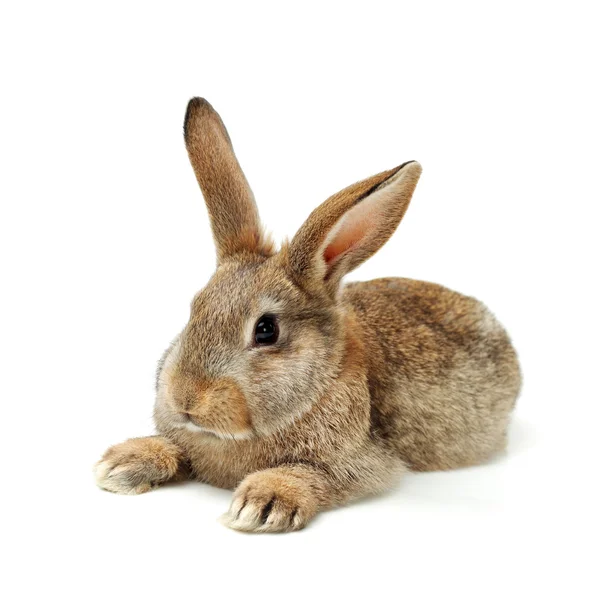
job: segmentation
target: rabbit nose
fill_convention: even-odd
[[[251,432],[251,420],[245,395],[234,380],[224,378],[209,383],[196,381],[181,382],[179,397],[181,414],[195,425],[209,431],[227,436],[234,434],[246,434]]]
[[[188,421],[195,425],[200,427],[202,426],[200,422],[196,419],[194,414],[187,411],[182,411],[182,416]]]
[[[192,377],[179,375],[174,381],[173,390],[173,395],[176,407],[183,416],[190,417],[193,413],[197,412],[198,407],[206,393],[208,386],[206,382]]]

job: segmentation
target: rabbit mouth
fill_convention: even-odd
[[[200,424],[194,420],[193,416],[188,414],[183,414],[181,423],[179,428],[183,428],[191,432],[205,434],[224,440],[236,441],[241,440],[246,440],[254,437],[252,430],[247,430],[235,432],[224,431],[224,430],[210,428]]]

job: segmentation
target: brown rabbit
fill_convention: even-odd
[[[478,464],[506,445],[507,425],[520,388],[520,372],[516,354],[504,329],[481,302],[431,283],[393,278],[341,285],[342,277],[376,252],[393,234],[406,210],[422,170],[418,162],[408,162],[346,188],[316,208],[291,241],[276,252],[271,241],[263,234],[253,195],[239,165],[221,119],[208,102],[197,97],[189,102],[183,130],[189,156],[207,205],[217,251],[218,267],[212,279],[193,299],[190,320],[159,362],[155,413],[158,436],[132,439],[109,449],[95,468],[98,485],[113,492],[135,494],[176,478],[188,477],[235,490],[231,506],[223,519],[231,528],[262,533],[300,529],[319,511],[390,487],[403,471],[448,469]]]

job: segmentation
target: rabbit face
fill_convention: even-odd
[[[270,434],[288,425],[311,408],[335,376],[341,326],[339,312],[333,303],[324,304],[323,300],[309,297],[286,276],[278,256],[265,259],[252,258],[245,262],[231,261],[221,265],[207,285],[193,298],[190,320],[169,352],[159,373],[156,415],[163,425],[208,433],[225,438],[243,438]]]

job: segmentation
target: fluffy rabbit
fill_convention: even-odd
[[[262,230],[254,198],[235,156],[230,139],[220,117],[206,100],[195,98],[189,102],[184,125],[184,138],[192,165],[206,201],[219,262],[214,276],[193,300],[189,322],[159,363],[155,412],[157,436],[132,439],[109,449],[95,467],[98,486],[117,493],[137,494],[174,479],[189,477],[235,491],[230,509],[221,519],[230,527],[255,533],[300,530],[317,512],[390,487],[403,472],[458,468],[479,463],[505,447],[507,426],[522,382],[516,354],[504,329],[481,302],[432,283],[396,278],[341,285],[342,277],[376,252],[392,235],[404,215],[422,170],[418,162],[409,162],[343,189],[314,210],[292,240],[277,251]]]

